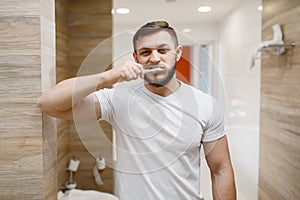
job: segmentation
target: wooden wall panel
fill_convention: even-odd
[[[260,142],[260,166],[259,189],[259,199],[266,200],[278,199],[283,200],[300,198],[300,123],[300,78],[300,41],[299,37],[300,33],[300,28],[299,24],[300,18],[300,2],[296,0],[285,1],[263,0],[263,28],[262,39],[263,41],[272,39],[273,32],[271,26],[277,23],[281,25],[286,42],[296,41],[297,45],[294,49],[289,50],[283,55],[276,57],[271,57],[265,53],[262,61],[261,84],[261,120],[260,127],[261,131]]]
[[[56,71],[55,67],[56,61],[55,48],[56,50],[55,25],[55,0],[44,0],[40,2],[40,11],[41,49],[41,91],[44,92],[51,88],[56,82]],[[52,200],[56,200],[57,198],[57,138],[56,119],[51,117],[44,113],[43,114],[42,119],[43,127],[42,131],[43,149],[43,188],[42,195],[43,199]]]
[[[15,200],[20,200],[24,198],[29,199],[42,199],[43,169],[43,162],[42,129],[42,116],[40,112],[36,107],[36,103],[35,102],[39,95],[37,94],[28,94],[0,94],[0,145],[1,149],[0,160],[0,199]]]
[[[1,29],[0,48],[1,70],[0,73],[1,86],[2,84],[1,93],[37,93],[41,91],[40,78],[41,69],[40,66],[41,61],[40,54],[41,47],[40,34],[40,20],[39,16],[32,17],[16,16],[6,17],[8,16],[2,16],[0,22],[0,27],[6,27]],[[32,83],[36,83],[36,87],[32,87]]]
[[[1,51],[0,64],[1,71],[0,72],[1,87],[0,104],[1,106],[0,115],[2,123],[0,125],[1,156],[0,161],[0,190],[1,198],[6,199],[21,199],[23,198],[42,199],[43,170],[42,149],[42,123],[41,114],[36,108],[35,103],[41,89],[40,68],[40,37],[39,32],[40,28],[39,17],[39,2],[35,1],[30,4],[33,16],[29,17],[24,16],[24,9],[19,13],[15,7],[22,6],[22,3],[15,1],[10,1],[7,11],[5,5],[6,1],[1,1],[0,20],[1,31],[0,46]],[[27,56],[28,59],[21,60]],[[32,87],[33,82],[36,87]],[[24,36],[24,42],[22,36]]]
[[[56,0],[55,3],[56,8],[55,12],[56,30],[56,81],[57,83],[73,75],[73,74],[69,75],[68,68],[68,58],[69,50],[68,41],[69,33],[67,17],[68,15],[68,0]]]
[[[69,5],[68,7],[69,1],[67,0],[55,0],[55,11],[56,33],[56,81],[57,83],[65,79],[73,76],[73,73],[70,74],[68,69],[68,55],[69,51],[68,44],[68,33],[69,35],[68,26],[68,11]],[[57,119],[57,180],[57,189],[59,190],[65,183],[69,178],[66,169],[70,160],[70,138],[69,121],[65,120]]]
[[[50,0],[40,1],[41,0],[20,1],[2,0],[0,3],[0,69],[0,79],[1,83],[0,88],[0,144],[2,153],[0,157],[0,199],[12,200],[25,199],[57,199],[53,195],[56,191],[56,174],[56,127],[54,119],[42,114],[36,105],[38,98],[42,92],[54,84],[55,64],[55,53],[54,5],[54,1]]]
[[[112,18],[111,14],[112,0],[97,1],[99,0],[92,0],[87,3],[82,0],[56,0],[56,71],[57,83],[65,79],[77,76],[77,73],[83,61],[91,51],[101,42],[112,36]],[[58,150],[57,154],[58,158],[58,187],[62,186],[69,178],[68,174],[65,170],[71,157],[74,156],[81,160],[79,170],[75,173],[74,178],[77,183],[79,189],[93,189],[113,193],[113,169],[105,169],[101,174],[105,185],[101,186],[96,185],[92,174],[92,170],[96,161],[85,148],[82,144],[72,121],[57,120],[58,135],[57,139],[58,145]],[[97,56],[100,61],[96,64],[101,65],[101,61],[105,63],[110,63],[112,55],[112,46],[110,42],[106,43]],[[97,147],[100,151],[107,151],[111,154],[112,150],[99,143]],[[105,129],[111,139],[112,130],[110,125],[105,125]],[[90,68],[93,70],[88,70],[89,73],[96,73],[95,68]],[[93,137],[89,139],[93,142]]]
[[[65,120],[63,120],[57,119],[57,189],[60,189],[65,183],[68,179],[69,178],[66,169],[69,163],[70,159],[70,137],[69,122]]]
[[[44,177],[43,186],[43,199],[48,200],[56,200],[57,198],[57,144],[56,123],[56,119],[53,118],[45,114],[43,114],[43,179]]]
[[[87,4],[85,1],[79,0],[69,1],[69,13],[68,17],[69,39],[69,46],[68,63],[70,68],[74,69],[69,71],[72,73],[77,73],[77,71],[80,67],[83,61],[96,46],[100,43],[111,37],[112,33],[112,18],[111,14],[112,4],[112,0],[104,0],[100,1],[96,0],[92,0]],[[74,127],[71,123],[71,144],[70,149],[71,156],[73,155],[79,158],[81,162],[80,164],[79,171],[75,173],[75,178],[79,187],[83,189],[93,189],[113,193],[113,169],[107,169],[101,172],[102,177],[105,184],[101,186],[97,186],[94,181],[94,178],[92,172],[95,162],[95,158],[88,152],[82,144]],[[110,40],[101,50],[97,57],[98,61],[98,66],[102,66],[105,63],[110,63],[112,56],[112,45]],[[112,149],[108,149],[103,145],[99,144],[99,153],[102,151],[108,151],[112,154]],[[112,128],[108,124],[104,130],[111,138],[112,132]],[[89,73],[79,73],[82,74],[96,73],[95,67],[90,70],[83,70]],[[93,137],[89,139],[93,142]],[[105,159],[111,159],[110,157]]]

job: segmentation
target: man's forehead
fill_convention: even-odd
[[[156,48],[160,46],[171,46],[175,45],[174,38],[173,40],[171,36],[168,32],[164,31],[160,31],[158,32],[142,36],[139,37],[136,42],[136,49],[149,48]]]
[[[135,50],[151,49],[151,50],[165,47],[169,47],[169,44],[165,44],[165,43],[160,45],[154,46],[155,45],[147,46],[148,45],[141,46]]]

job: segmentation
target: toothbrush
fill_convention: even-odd
[[[160,68],[155,68],[151,69],[144,69],[144,73],[154,72],[158,71],[162,71],[164,69]]]

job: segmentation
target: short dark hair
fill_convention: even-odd
[[[169,33],[174,40],[176,46],[178,46],[178,40],[177,35],[174,29],[165,21],[153,21],[147,23],[138,29],[133,38],[133,46],[135,51],[136,49],[136,41],[142,36],[148,35],[154,33],[161,31],[165,31]]]

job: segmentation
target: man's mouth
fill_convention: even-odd
[[[159,67],[157,68],[152,68],[144,69],[144,73],[156,72],[164,70],[164,69]]]
[[[161,71],[164,70],[165,67],[158,65],[146,65],[144,71],[144,73],[155,72]]]

